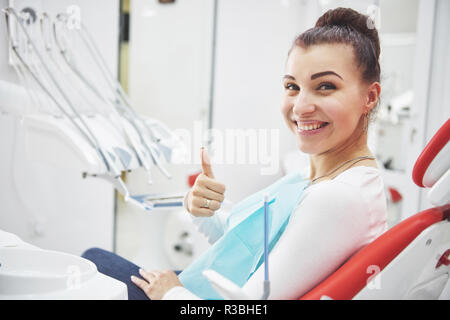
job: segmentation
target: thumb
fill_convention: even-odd
[[[201,158],[202,172],[207,176],[214,179],[214,176],[211,167],[211,163],[209,155],[207,151],[204,147],[201,147]]]

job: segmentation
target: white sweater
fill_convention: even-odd
[[[378,169],[373,167],[357,166],[344,171],[332,180],[327,180],[314,184],[305,190],[297,206],[292,213],[286,229],[270,253],[269,258],[269,277],[271,285],[269,299],[297,299],[313,288],[330,275],[355,253],[383,233],[386,229],[386,200],[383,182]],[[213,243],[223,235],[224,227],[228,212],[218,211],[211,217],[193,217],[193,223],[197,225],[199,230],[207,237],[209,242]],[[264,265],[263,263],[242,288],[247,295],[253,299],[258,299],[262,296],[264,276]],[[200,299],[184,287],[178,286],[168,291],[163,298],[179,300],[186,299]]]

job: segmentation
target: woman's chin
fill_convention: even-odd
[[[329,141],[331,137],[329,132],[324,132],[320,134],[316,135],[301,134],[296,129],[295,135],[297,140],[297,144],[300,151],[311,155],[323,153],[328,147]],[[325,128],[321,129],[324,130]]]
[[[306,143],[299,138],[297,138],[297,145],[300,151],[307,154],[311,155],[318,154],[322,153],[324,150],[316,143],[317,144],[310,143]]]
[[[316,154],[317,152],[317,148],[312,147],[314,146],[307,145],[299,141],[298,143],[298,147],[301,152],[308,154]]]

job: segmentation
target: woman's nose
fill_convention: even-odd
[[[316,109],[315,104],[306,97],[305,96],[300,94],[300,96],[299,94],[294,102],[293,111],[294,115],[295,113],[297,116],[301,116],[306,114],[313,113]]]

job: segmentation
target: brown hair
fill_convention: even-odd
[[[305,31],[296,38],[291,49],[296,45],[305,48],[315,44],[334,43],[341,43],[351,45],[354,50],[355,58],[361,71],[362,79],[370,83],[375,81],[380,82],[380,67],[379,63],[380,47],[378,33],[373,22],[369,17],[349,8],[336,8],[325,13],[318,19],[314,27]]]

